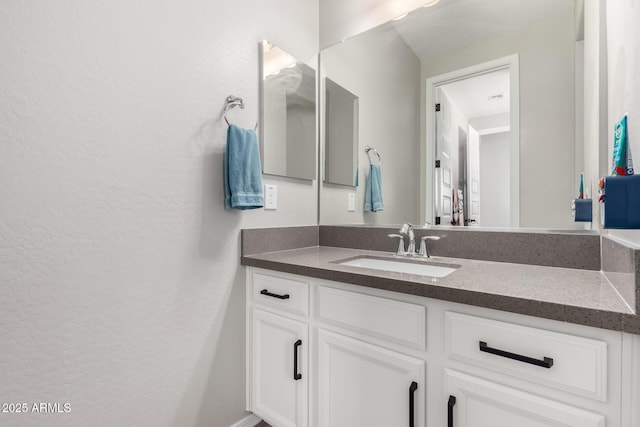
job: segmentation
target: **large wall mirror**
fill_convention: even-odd
[[[577,194],[583,151],[583,2],[571,0],[441,0],[432,7],[419,8],[408,15],[350,38],[321,52],[320,80],[327,78],[359,96],[358,188],[341,188],[323,183],[320,192],[320,224],[400,224],[406,222],[460,226],[513,227],[556,229],[584,229],[584,225],[573,223],[569,203]],[[368,177],[369,159],[364,152],[365,146],[373,147],[381,156],[383,212],[363,211],[365,181]],[[356,193],[356,211],[348,211],[348,193]]]
[[[264,40],[262,44],[262,76],[261,91],[262,105],[261,136],[263,173],[267,174],[311,180],[316,179],[316,74],[314,69],[296,59],[278,47]]]

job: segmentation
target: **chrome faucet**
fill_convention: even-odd
[[[396,256],[403,256],[405,255],[404,244],[404,236],[399,234],[388,234],[388,237],[393,238],[399,238],[399,244],[396,252]]]
[[[415,247],[415,235],[413,227],[410,223],[405,223],[398,232],[402,235],[408,235],[409,241],[409,245],[407,250],[405,254],[407,256],[415,256],[416,252]]]
[[[426,240],[436,240],[434,241],[440,240],[440,236],[423,236],[421,239],[421,244],[419,252],[419,256],[427,258],[430,258],[427,245]]]
[[[430,258],[427,245],[426,240],[439,240],[440,236],[423,236],[421,239],[420,251],[416,254],[415,243],[415,234],[413,226],[409,223],[404,223],[400,229],[398,234],[388,234],[388,237],[393,238],[399,238],[399,244],[396,252],[396,256],[401,256]],[[404,249],[404,236],[408,236],[409,240],[409,244],[407,250]]]

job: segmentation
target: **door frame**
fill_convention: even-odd
[[[434,164],[436,159],[436,131],[435,127],[436,119],[434,106],[436,102],[436,90],[439,86],[477,76],[508,68],[510,76],[510,209],[510,228],[519,227],[520,219],[520,143],[519,120],[519,54],[514,54],[428,78],[426,82],[426,140],[424,176],[424,181],[427,185],[423,194],[425,198],[423,203],[426,221],[434,224],[436,204],[435,202],[436,176]]]

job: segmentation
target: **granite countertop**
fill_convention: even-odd
[[[443,278],[434,278],[425,276],[341,265],[337,261],[363,256],[403,260],[388,252],[321,246],[243,256],[241,260],[242,265],[257,267],[341,282],[506,311],[597,327],[640,334],[638,318],[602,272],[598,271],[453,258],[433,257],[427,260],[414,258],[413,261],[459,266],[456,271]]]

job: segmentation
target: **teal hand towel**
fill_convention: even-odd
[[[380,166],[371,164],[365,187],[365,204],[364,208],[365,212],[376,212],[385,210],[382,197],[381,180],[381,173]]]
[[[251,129],[243,129],[231,124],[227,131],[227,142],[224,160],[225,170],[225,208],[243,210],[262,208],[264,204],[261,175],[261,165],[256,133]]]

